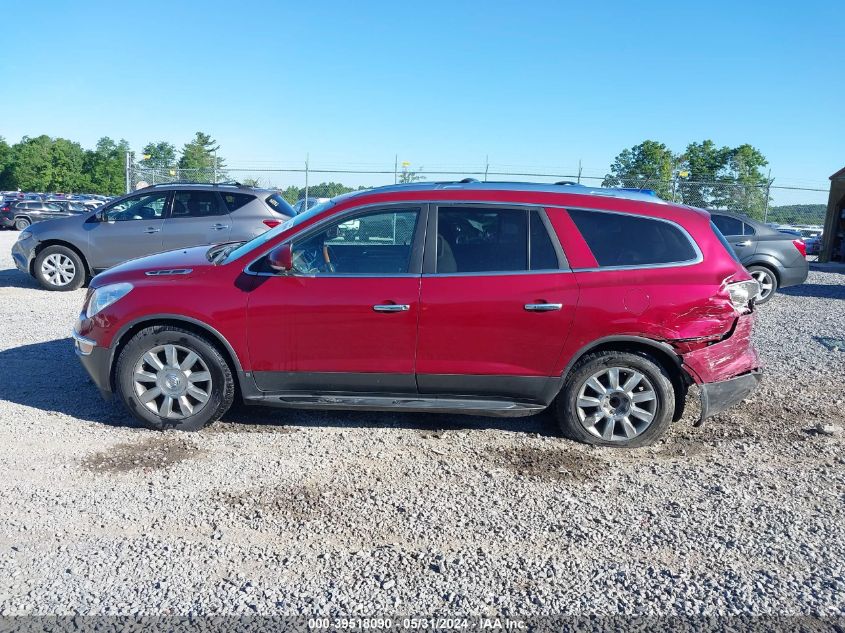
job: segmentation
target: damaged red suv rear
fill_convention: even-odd
[[[636,446],[651,443],[681,416],[689,386],[699,386],[702,420],[745,399],[760,382],[760,364],[752,343],[753,303],[759,287],[735,257],[706,211],[670,204],[644,192],[590,188],[572,184],[484,183],[466,181],[389,186],[342,196],[315,207],[251,241],[167,252],[128,262],[95,277],[74,330],[75,349],[96,385],[106,397],[116,392],[132,414],[150,428],[197,430],[222,417],[237,396],[247,403],[293,408],[431,411],[517,417],[552,408],[566,436],[595,445]]]

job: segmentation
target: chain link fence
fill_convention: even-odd
[[[466,178],[495,181],[572,182],[599,187],[606,181],[604,177],[548,173],[539,171],[495,169],[488,165],[481,169],[458,170],[410,169],[408,163],[379,167],[361,167],[317,166],[306,164],[300,167],[227,167],[196,169],[182,169],[175,167],[156,167],[137,162],[128,157],[126,172],[127,191],[150,185],[172,182],[237,182],[246,185],[279,190],[292,203],[307,196],[328,197],[347,191],[403,182],[455,180]],[[827,189],[820,188],[779,186],[770,182],[758,185],[748,185],[731,182],[697,182],[678,177],[668,180],[625,180],[612,182],[612,186],[654,191],[662,199],[701,208],[735,211],[771,224],[814,227],[823,225],[826,208]],[[783,199],[808,201],[804,203],[784,205],[775,202]]]

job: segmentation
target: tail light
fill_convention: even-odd
[[[804,241],[800,239],[796,239],[792,241],[792,242],[802,256],[806,257],[806,245]]]
[[[281,224],[281,221],[277,220],[263,220],[263,223],[270,228],[274,228],[280,224]]]
[[[736,311],[741,314],[749,312],[753,301],[760,293],[760,284],[755,280],[748,280],[746,281],[736,282],[727,284],[726,289],[729,294],[731,303]]]

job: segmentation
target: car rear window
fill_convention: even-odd
[[[679,228],[670,222],[627,214],[596,211],[576,210],[569,209],[569,213],[593,254],[600,267],[643,266],[674,264],[689,262],[697,259],[697,253],[690,240]]]
[[[229,212],[235,211],[255,199],[256,197],[248,194],[227,192],[220,192]]]
[[[294,217],[296,214],[290,204],[278,193],[273,193],[266,198],[265,201],[270,207],[275,212],[288,217]]]

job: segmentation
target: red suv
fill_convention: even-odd
[[[74,333],[76,350],[97,386],[108,397],[115,391],[135,417],[153,429],[198,430],[223,416],[237,394],[247,403],[296,408],[431,411],[522,417],[552,407],[566,436],[591,444],[633,446],[651,443],[681,416],[688,386],[699,385],[703,419],[744,399],[758,385],[760,362],[751,341],[753,300],[760,288],[736,258],[706,211],[670,204],[644,192],[591,188],[565,183],[550,185],[464,181],[390,186],[341,196],[312,208],[251,241],[172,251],[127,262],[94,277]]]

